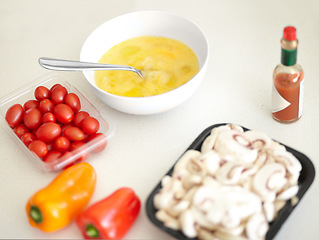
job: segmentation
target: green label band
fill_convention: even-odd
[[[297,49],[284,49],[282,48],[281,58],[281,62],[283,65],[290,66],[295,65],[297,61]]]

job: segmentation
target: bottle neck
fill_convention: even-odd
[[[281,40],[281,45],[282,49],[281,54],[281,63],[286,66],[291,66],[296,64],[297,62],[297,53],[298,41],[297,39],[290,41],[287,40],[283,38]]]
[[[286,66],[291,66],[296,64],[297,62],[297,48],[293,49],[286,49],[282,48],[281,55],[281,63]]]

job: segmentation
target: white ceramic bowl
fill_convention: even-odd
[[[92,87],[93,92],[107,105],[122,112],[139,115],[143,115],[159,113],[173,108],[179,105],[189,98],[196,90],[202,80],[207,67],[209,48],[208,42],[204,34],[197,25],[185,18],[168,12],[152,11],[142,11],[140,12],[133,12],[116,17],[104,23],[92,32],[85,42],[81,50],[80,60],[87,62],[98,62],[104,53],[113,46],[123,41],[134,37],[143,36],[159,36],[171,38],[179,40],[188,45],[197,55],[199,62],[199,72],[189,81],[183,85],[169,92],[158,95],[146,97],[127,97],[119,96],[105,92],[96,86],[94,78],[94,71],[83,71],[84,75]]]

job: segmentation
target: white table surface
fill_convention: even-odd
[[[129,12],[143,10],[159,10],[170,11],[186,17],[197,23],[207,36],[210,46],[210,56],[207,72],[199,89],[188,101],[175,109],[164,113],[148,116],[138,116],[122,113],[110,108],[94,97],[82,73],[65,72],[60,73],[79,89],[84,89],[84,93],[100,111],[104,118],[116,122],[117,130],[108,147],[103,153],[89,161],[96,170],[98,178],[96,190],[92,198],[91,203],[103,198],[122,186],[128,186],[134,189],[141,199],[143,205],[137,222],[125,237],[127,239],[172,239],[169,235],[162,232],[149,221],[145,212],[145,203],[149,194],[162,177],[182,153],[205,128],[216,123],[233,122],[251,129],[263,131],[273,138],[300,151],[309,157],[316,167],[319,163],[318,131],[319,111],[319,43],[319,1],[292,1],[184,0],[126,0],[92,1],[74,0],[48,0],[16,1],[0,0],[0,97],[5,95],[49,72],[40,67],[37,61],[41,56],[69,59],[79,59],[80,49],[86,38],[97,26],[114,17]],[[36,167],[4,129],[0,127],[0,216],[0,238],[52,238],[77,239],[82,237],[74,222],[63,230],[50,234],[44,233],[28,224],[24,208],[28,198],[51,181],[57,173],[44,173]],[[272,78],[272,71],[280,60],[280,40],[283,28],[287,25],[295,25],[299,39],[298,60],[305,70],[304,116],[297,122],[290,125],[284,125],[276,122],[272,119],[270,111]],[[274,239],[280,240],[318,239],[319,231],[318,181],[316,180]]]

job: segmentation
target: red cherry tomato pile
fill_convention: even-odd
[[[10,127],[26,146],[45,162],[50,162],[65,156],[72,157],[75,153],[80,155],[73,163],[68,165],[67,167],[86,159],[89,155],[88,148],[79,154],[78,147],[83,147],[84,149],[88,146],[87,143],[96,138],[100,138],[96,147],[91,151],[96,152],[102,151],[107,145],[105,134],[98,132],[100,125],[98,120],[85,111],[81,111],[81,103],[79,97],[74,93],[68,93],[67,89],[60,84],[56,84],[49,89],[44,86],[40,86],[35,89],[34,94],[36,100],[29,100],[22,105],[18,104],[13,105],[7,110],[5,118]]]

